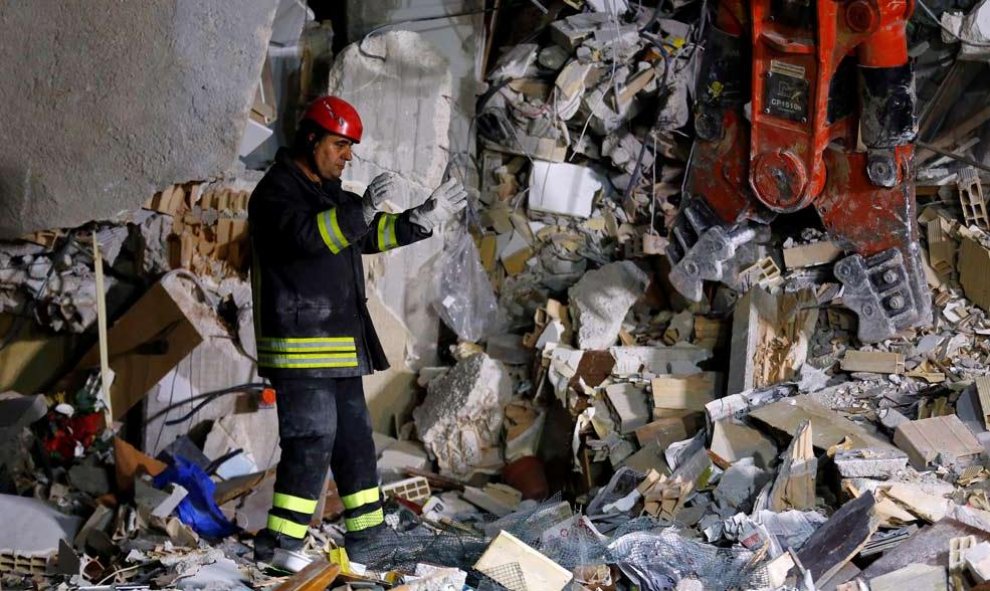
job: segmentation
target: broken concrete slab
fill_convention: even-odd
[[[755,465],[753,458],[745,458],[731,465],[721,476],[717,487],[714,493],[715,500],[723,507],[747,513],[751,510],[753,497],[759,492],[769,479],[768,473]]]
[[[656,375],[665,374],[692,374],[700,371],[700,363],[711,358],[711,351],[691,344],[681,343],[670,346],[621,346],[608,348],[615,362],[612,372],[614,376],[625,377],[645,373]]]
[[[896,571],[871,579],[869,583],[871,591],[901,591],[906,588],[921,589],[928,591],[948,591],[946,572],[945,567],[919,564],[914,564],[902,568]]]
[[[649,276],[631,261],[622,261],[608,264],[599,269],[587,272],[569,291],[570,306],[577,329],[578,346],[582,349],[603,350],[613,345],[618,337],[624,317],[633,304],[644,294],[649,280]]]
[[[769,468],[777,457],[778,450],[776,445],[772,439],[760,431],[731,419],[722,419],[714,423],[712,429],[712,438],[709,450],[726,461],[734,463],[748,457],[752,457],[758,466],[764,469]]]
[[[650,406],[647,402],[647,396],[642,387],[632,384],[613,384],[605,387],[605,395],[611,408],[619,418],[619,431],[620,435],[626,435],[635,431],[649,422],[652,414]]]
[[[63,6],[54,12],[33,3],[21,5],[5,3],[0,7],[0,76],[5,82],[0,97],[8,112],[20,114],[0,120],[0,136],[7,139],[0,151],[0,237],[13,238],[34,230],[76,226],[95,218],[110,218],[122,210],[135,209],[149,196],[168,184],[215,177],[233,168],[266,53],[277,1],[215,3],[175,0],[157,3],[120,3],[109,0],[98,0],[89,3]],[[38,87],[36,73],[43,70],[49,83]],[[56,145],[49,141],[53,134],[61,138]]]
[[[962,554],[965,561],[966,568],[979,583],[984,583],[990,580],[990,543],[986,542],[982,542],[968,549]]]
[[[825,451],[848,438],[851,448],[895,449],[889,443],[870,433],[865,429],[819,403],[807,395],[800,395],[781,400],[766,406],[751,411],[750,418],[760,423],[789,434],[794,432],[803,420],[810,420],[812,429],[814,447],[818,450]]]
[[[0,443],[5,442],[18,435],[23,428],[45,416],[48,410],[44,395],[23,396],[15,392],[6,392],[0,395]]]
[[[966,15],[953,11],[947,11],[941,14],[941,24],[943,28],[942,38],[945,43],[955,43],[961,40],[958,59],[980,62],[987,62],[990,58],[990,52],[987,48],[990,44],[990,2],[984,1],[975,5]]]
[[[74,539],[81,522],[80,518],[63,515],[41,500],[11,495],[0,495],[0,513],[3,517],[4,526],[0,530],[0,563],[5,565],[4,571],[25,575],[45,575],[47,559],[57,554],[61,540]]]
[[[501,464],[500,438],[505,406],[511,398],[512,388],[511,378],[503,365],[481,352],[461,361],[446,374],[429,383],[425,402],[413,411],[413,416],[419,436],[430,452],[437,458],[441,473],[467,477],[474,469],[498,469]]]
[[[863,577],[870,579],[890,573],[912,564],[923,564],[937,566],[943,566],[948,564],[950,549],[950,542],[953,538],[970,535],[981,541],[990,540],[990,534],[975,527],[971,527],[952,519],[943,519],[933,525],[923,528],[898,547],[896,552],[887,552],[863,571]]]
[[[893,440],[896,445],[908,454],[914,467],[919,470],[925,470],[936,464],[947,467],[964,468],[978,459],[983,452],[983,447],[969,429],[956,415],[934,417],[902,423],[895,431]]]
[[[862,448],[850,450],[840,450],[834,455],[833,460],[842,478],[869,478],[888,479],[906,468],[908,456],[900,450],[887,448],[879,449]]]

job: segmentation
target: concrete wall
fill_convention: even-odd
[[[476,2],[437,3],[423,0],[348,1],[348,38],[354,42],[383,23],[397,23],[377,32],[363,47],[363,56],[354,45],[343,51],[337,60],[361,61],[365,76],[356,76],[353,66],[331,73],[330,91],[355,101],[361,113],[370,139],[357,146],[354,165],[344,178],[366,182],[383,169],[401,172],[407,181],[396,205],[399,210],[420,204],[440,182],[452,154],[456,155],[455,175],[471,180],[472,174],[464,168],[465,153],[474,147],[470,132],[484,40],[481,16],[476,15],[413,23],[398,23],[405,19],[462,12],[478,7]],[[393,368],[364,380],[375,429],[388,433],[396,414],[405,409],[412,397],[415,369],[435,363],[438,317],[428,304],[430,276],[425,267],[442,249],[444,237],[439,235],[423,243],[366,261],[373,293],[368,304]],[[389,32],[416,31],[415,39]],[[393,63],[370,56],[378,54],[389,55]]]
[[[236,163],[237,149],[265,57],[277,0],[166,0],[123,2],[116,0],[14,0],[0,3],[0,139],[0,238],[18,236],[33,230],[74,226],[96,218],[107,218],[122,210],[137,208],[158,190],[172,183],[214,177]]]
[[[348,38],[353,41],[382,25],[389,24],[384,30],[405,30],[417,32],[447,60],[454,85],[452,92],[452,119],[449,132],[450,146],[456,152],[473,151],[473,139],[469,138],[470,123],[474,115],[477,87],[481,77],[484,42],[483,15],[478,14],[415,22],[400,22],[405,20],[467,12],[483,8],[483,0],[453,0],[441,2],[434,0],[347,0]]]

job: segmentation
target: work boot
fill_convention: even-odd
[[[376,526],[357,532],[348,532],[344,539],[344,546],[349,560],[366,566],[372,565],[395,550],[388,544],[393,541],[398,543],[398,535],[388,524],[383,523]]]
[[[275,533],[268,529],[264,529],[254,537],[254,561],[273,564],[277,548],[291,552],[297,552],[301,551],[304,541]]]

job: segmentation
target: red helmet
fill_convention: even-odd
[[[333,96],[325,96],[317,99],[308,107],[303,118],[313,121],[328,132],[345,137],[356,143],[360,143],[363,131],[363,125],[357,111],[352,105],[340,98]]]

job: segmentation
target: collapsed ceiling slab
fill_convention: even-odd
[[[273,0],[243,0],[205,3],[194,0],[124,3],[111,0],[61,2],[1,3],[0,17],[0,104],[4,105],[0,129],[0,238],[16,237],[38,229],[76,226],[89,220],[110,217],[122,210],[137,208],[156,191],[176,182],[214,177],[232,167],[264,61],[277,2]]]

